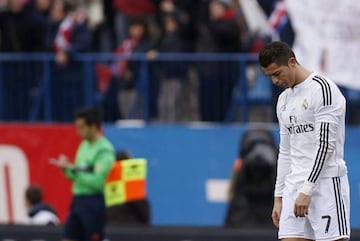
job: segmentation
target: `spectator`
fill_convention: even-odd
[[[103,22],[100,24],[99,28],[94,31],[94,50],[98,52],[112,52],[115,48],[117,45],[117,41],[115,31],[115,10],[113,7],[112,1],[108,0],[110,1],[102,1],[103,3],[103,14],[102,14],[104,18]]]
[[[104,198],[103,194],[104,190],[104,184],[115,158],[114,150],[112,144],[102,135],[100,115],[97,110],[90,108],[86,108],[77,112],[75,124],[79,135],[84,139],[78,149],[74,165],[66,156],[60,155],[58,160],[51,160],[51,164],[61,169],[65,175],[72,183],[73,198],[70,210],[64,229],[64,240],[98,240],[100,241],[104,239],[104,229],[106,218],[106,212]]]
[[[165,32],[165,26],[164,21],[168,15],[172,16],[176,19],[177,25],[177,31],[180,38],[183,44],[183,51],[188,52],[194,52],[195,48],[197,29],[197,23],[201,17],[198,15],[199,3],[201,1],[195,0],[152,0],[157,3],[160,11],[160,28],[164,34]]]
[[[43,203],[43,194],[42,189],[36,186],[31,186],[26,189],[25,196],[25,205],[28,211],[29,223],[29,224],[36,225],[57,225],[59,224],[59,220],[54,209],[50,206],[47,204]]]
[[[37,15],[32,10],[25,7],[24,1],[20,0],[8,0],[8,10],[0,13],[0,52],[38,52],[44,50],[45,32],[45,25]]]
[[[109,225],[132,226],[146,226],[150,224],[150,207],[148,199],[146,197],[144,198],[138,199],[124,202],[113,205],[107,206],[107,221]],[[112,171],[117,171],[116,165],[120,165],[120,162],[124,162],[132,158],[128,152],[124,151],[121,151],[116,154],[116,159],[117,161],[113,167]],[[123,196],[126,194],[122,193],[123,194],[119,196]],[[111,173],[108,175],[111,176]]]
[[[169,16],[176,21],[176,31],[170,35],[172,35],[172,39],[176,36],[178,42],[181,43],[181,51],[178,49],[179,45],[173,46],[168,45],[169,49],[165,51],[161,49],[161,52],[179,52],[192,53],[196,51],[196,44],[199,31],[199,25],[208,24],[208,5],[209,1],[199,0],[152,0],[157,4],[160,11],[159,22],[160,29],[162,30],[162,36],[159,47],[164,48],[164,44],[169,41],[165,39],[167,34],[165,28],[165,22],[169,22]],[[192,65],[188,62],[182,63],[176,61],[170,62],[165,62],[164,64],[172,66],[171,68],[167,67],[162,70],[162,68],[157,60],[155,68],[157,70],[156,74],[161,74],[161,76],[156,78],[164,83],[164,80],[175,76],[183,81],[181,88],[182,100],[176,108],[177,109],[176,113],[181,115],[181,118],[176,117],[177,121],[195,120],[199,120],[198,95],[198,82],[196,65]],[[156,103],[159,109],[155,111],[157,116],[161,117],[159,119],[163,121],[161,110],[167,103],[161,100],[166,92],[161,83],[159,86],[159,95],[157,89],[151,97],[151,101],[153,99],[157,100]],[[183,69],[181,72],[175,71],[174,66],[177,66],[177,69]],[[163,104],[160,108],[159,102]],[[169,97],[172,98],[171,94]]]
[[[78,8],[76,4],[71,0],[55,0],[55,2],[52,11],[52,16],[55,23],[59,24],[57,30],[56,35],[52,37],[54,41],[53,43],[55,54],[56,54],[55,61],[59,66],[66,66],[69,62],[71,57],[76,53],[90,51],[92,38],[89,30],[87,26],[87,13]]]
[[[93,38],[93,44],[92,49],[97,52],[110,52],[114,47],[112,43],[113,42],[111,34],[110,26],[108,22],[112,16],[104,16],[107,15],[111,15],[113,10],[109,9],[107,5],[111,5],[111,0],[107,1],[99,0],[78,0],[80,7],[83,8],[86,13],[88,13],[88,20],[87,22]],[[107,8],[106,11],[110,11],[105,13],[105,6]]]
[[[129,24],[132,19],[141,17],[145,19],[149,26],[151,26],[151,29],[155,31],[156,27],[155,20],[155,14],[157,10],[155,5],[149,0],[113,0],[113,6],[116,11],[115,20],[115,30],[117,38],[117,44],[121,44],[126,39],[130,36],[128,34]]]
[[[238,78],[238,64],[233,61],[216,61],[212,62],[199,64],[199,78],[200,82],[199,91],[199,101],[201,117],[202,121],[224,121],[227,112],[231,102],[233,88]],[[216,53],[236,53],[240,51],[240,44],[239,27],[237,22],[236,15],[228,1],[222,0],[213,0],[209,2],[208,9],[209,19],[207,25],[204,21],[200,26],[197,47],[197,52]]]
[[[8,0],[8,8],[0,12],[0,52],[38,52],[44,50],[44,42],[45,22],[42,21],[40,16],[36,15],[32,9],[27,8],[22,0]],[[5,103],[3,108],[5,113],[4,120],[16,120],[20,121],[28,120],[30,114],[32,99],[31,89],[35,89],[38,81],[36,73],[31,75],[33,78],[29,77],[29,70],[35,69],[40,66],[36,62],[22,61],[3,61],[0,63],[2,71],[2,89],[6,90],[0,98],[0,102]]]
[[[47,21],[50,15],[51,7],[54,0],[35,0],[35,9],[38,14],[42,16],[43,16]]]
[[[82,10],[71,0],[55,0],[52,6],[50,19],[47,36],[47,43],[48,49],[55,52],[55,64],[52,70],[53,75],[51,86],[51,96],[53,103],[53,110],[52,117],[58,121],[65,121],[70,122],[73,118],[72,114],[81,106],[84,105],[85,88],[92,88],[85,85],[83,69],[83,64],[75,59],[76,54],[90,51],[92,46],[92,37],[87,25],[87,14]]]
[[[123,61],[117,61],[110,66],[100,64],[96,66],[96,71],[99,85],[98,85],[100,93],[104,94],[104,100],[103,105],[105,120],[108,121],[114,121],[119,119],[132,117],[140,115],[141,109],[139,101],[142,96],[139,96],[137,87],[140,81],[141,69],[141,62],[132,60],[130,61],[121,60]],[[146,53],[153,48],[153,44],[149,37],[146,19],[142,18],[135,18],[131,20],[129,27],[129,38],[124,41],[115,51],[115,54],[128,56],[134,53]],[[131,111],[137,112],[132,115]],[[119,99],[120,109],[118,103],[118,95]]]
[[[184,93],[187,70],[186,64],[178,61],[165,61],[158,64],[161,82],[160,85],[160,91],[158,101],[159,121],[171,123],[182,120],[181,119],[184,114],[183,97]],[[179,30],[179,23],[175,16],[171,15],[166,15],[164,18],[164,34],[159,48],[159,52],[168,53],[180,53],[184,51],[184,43]]]

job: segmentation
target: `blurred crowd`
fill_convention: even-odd
[[[137,38],[145,38],[148,44],[141,49],[156,49],[163,52],[250,52],[259,48],[259,41],[271,34],[271,28],[278,28],[274,24],[274,20],[271,16],[277,8],[278,0],[259,1],[238,0],[107,0],[0,0],[0,52],[40,52],[47,51],[59,53],[64,52],[70,54],[74,52],[112,52],[132,35],[129,30],[129,25],[135,22],[143,25],[143,33],[137,33]],[[285,41],[292,42],[291,32],[287,31]],[[66,57],[59,54],[58,58],[60,63],[64,62]],[[280,9],[277,14],[282,18]],[[263,17],[260,13],[264,13],[267,19]]]
[[[71,109],[84,105],[84,91],[71,92],[85,89],[85,85],[82,65],[71,60],[78,53],[114,53],[122,55],[129,55],[133,53],[145,53],[150,60],[155,59],[158,53],[256,53],[267,42],[278,38],[292,44],[294,35],[282,0],[106,0],[0,0],[0,51],[9,53],[46,52],[54,53],[55,66],[51,70],[52,75],[51,94],[53,109],[52,118],[57,121],[70,121],[72,117]],[[184,121],[184,113],[197,113],[198,118],[189,117],[185,120],[224,121],[231,105],[232,95],[240,75],[238,62],[227,60],[197,63],[195,71],[190,64],[179,61],[158,62],[154,65],[149,64],[149,70],[147,74],[150,104],[149,109],[151,118],[155,117],[162,122]],[[105,121],[112,121],[120,119],[138,118],[145,110],[138,106],[147,101],[139,96],[143,71],[141,63],[134,61],[115,61],[111,63],[94,63],[94,73]],[[4,88],[9,90],[5,103],[28,103],[26,91],[33,88],[37,89],[40,77],[35,77],[33,87],[19,87],[17,83],[28,79],[28,74],[22,71],[23,66],[9,63],[4,72]],[[27,116],[28,108],[18,106],[3,119],[20,120]],[[191,68],[196,76],[196,88],[191,82]]]

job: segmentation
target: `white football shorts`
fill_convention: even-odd
[[[346,175],[341,177],[325,178],[320,179],[313,193],[307,216],[297,218],[294,214],[294,204],[298,195],[298,191],[290,191],[285,188],[282,200],[282,211],[280,216],[279,229],[278,235],[279,239],[288,238],[301,238],[320,241],[331,241],[341,239],[350,239],[350,204],[349,183]]]

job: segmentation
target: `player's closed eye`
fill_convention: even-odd
[[[281,71],[278,71],[274,73],[273,72],[272,76],[277,77],[281,74]]]
[[[272,74],[269,74],[268,76],[269,78],[276,77],[280,76],[281,72],[282,71],[278,71]]]

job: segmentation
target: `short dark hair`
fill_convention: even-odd
[[[259,54],[259,59],[260,65],[264,68],[265,68],[274,63],[278,65],[288,65],[288,60],[292,57],[296,58],[294,53],[293,51],[287,43],[280,41],[276,41],[269,43],[262,48]]]
[[[79,110],[78,110],[75,115],[77,119],[80,118],[84,120],[86,125],[91,126],[95,125],[96,127],[100,128],[101,124],[101,119],[99,110],[98,110],[95,108],[83,108]]]
[[[30,186],[26,189],[25,196],[26,200],[32,205],[34,205],[42,202],[43,198],[43,193],[40,187],[36,186]]]

